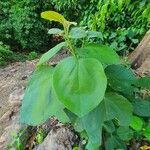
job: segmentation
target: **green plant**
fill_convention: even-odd
[[[9,60],[10,62],[10,60],[12,57],[13,52],[11,51],[9,46],[8,45],[4,45],[3,42],[0,42],[0,66],[5,65],[6,65]]]
[[[31,51],[36,50],[40,51],[44,51],[50,44],[49,35],[45,34],[47,33],[47,29],[45,29],[52,25],[51,24],[47,22],[42,20],[40,17],[40,12],[46,9],[50,9],[53,7],[52,6],[48,0],[41,1],[39,0],[31,1],[33,0],[21,0],[23,1],[16,0],[13,0],[9,1],[1,1],[0,4],[0,41],[3,41],[5,44],[10,45],[12,50],[15,51],[19,49],[23,49]]]
[[[33,51],[28,54],[28,58],[29,60],[33,60],[33,59],[37,58],[38,55],[37,52]]]
[[[51,11],[46,11],[41,14],[42,18],[52,21],[58,22],[62,24],[65,30],[55,29],[50,29],[49,33],[52,34],[57,33],[64,37],[65,41],[60,43],[43,55],[39,61],[25,92],[23,103],[21,109],[21,114],[20,118],[22,123],[26,123],[30,125],[38,125],[42,123],[52,116],[56,116],[63,123],[71,122],[76,131],[80,132],[82,138],[88,141],[84,148],[90,150],[95,150],[99,149],[100,145],[105,146],[106,150],[110,150],[111,147],[114,148],[126,149],[125,141],[132,138],[132,131],[129,127],[133,117],[133,113],[136,114],[136,111],[133,112],[134,102],[137,102],[136,97],[140,97],[139,78],[138,80],[131,69],[126,67],[120,63],[119,57],[115,51],[108,46],[84,42],[84,39],[94,37],[95,33],[91,31],[86,31],[80,28],[75,27],[70,30],[70,25],[76,25],[76,23],[67,21],[61,14]],[[55,67],[44,64],[64,47],[67,47],[70,56],[60,61]],[[79,40],[82,44],[72,45],[73,40]],[[100,35],[98,31],[96,35]],[[121,134],[125,131],[125,135]],[[89,36],[89,32],[92,36]]]

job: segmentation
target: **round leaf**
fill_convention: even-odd
[[[53,82],[56,93],[60,101],[71,111],[77,115],[81,117],[83,116],[95,108],[102,100],[104,96],[106,88],[107,80],[102,66],[100,62],[95,59],[89,58],[81,59],[77,59],[73,57],[70,57],[63,60],[56,66],[55,71],[53,77]]]
[[[78,53],[80,57],[85,58],[94,58],[98,60],[103,64],[107,65],[114,64],[119,64],[120,62],[119,56],[117,54],[113,49],[107,46],[103,45],[94,44],[90,44],[82,48],[78,49]]]

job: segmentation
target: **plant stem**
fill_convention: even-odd
[[[66,28],[64,25],[65,37],[65,39],[68,44],[69,48],[69,50],[73,56],[77,57],[74,49],[70,40],[69,35],[69,27]]]

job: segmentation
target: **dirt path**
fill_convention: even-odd
[[[20,97],[22,94],[25,86],[27,82],[27,79],[30,75],[34,69],[35,63],[37,61],[30,61],[32,62],[27,61],[23,63],[19,62],[12,64],[3,69],[1,67],[0,72],[0,119],[0,135],[3,133],[4,129],[8,125],[11,118],[12,113],[15,113],[16,106],[15,101],[12,101],[13,97],[16,100],[20,101]],[[17,91],[19,91],[19,93],[14,93]]]

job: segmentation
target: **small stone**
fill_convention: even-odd
[[[73,140],[75,135],[74,134],[69,128],[64,127],[60,127],[60,128],[53,130],[51,130],[45,139],[43,143],[33,150],[71,150],[74,143],[74,141]]]
[[[12,113],[13,112],[9,110],[9,111],[6,112],[0,119],[0,123],[6,122],[10,120],[10,117]]]
[[[15,105],[20,106],[24,95],[24,91],[23,88],[19,88],[21,89],[15,89],[17,90],[13,91],[14,92],[10,94],[9,99],[9,103],[13,106],[17,106]]]

